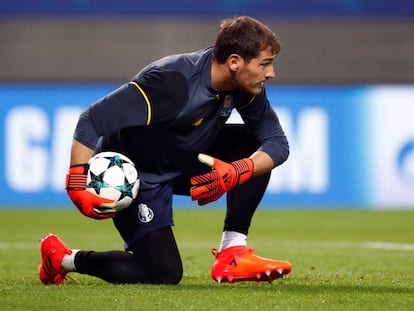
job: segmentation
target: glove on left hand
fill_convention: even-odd
[[[199,154],[198,158],[200,162],[209,166],[213,169],[211,172],[201,175],[195,176],[191,178],[191,194],[192,200],[197,200],[199,205],[203,205],[218,200],[223,194],[236,186],[236,185],[244,183],[252,177],[254,169],[253,160],[249,158],[245,158],[240,160],[229,163],[224,162],[216,158],[203,154]]]

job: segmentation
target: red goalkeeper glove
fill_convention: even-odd
[[[201,175],[195,176],[191,178],[191,194],[192,200],[197,200],[199,205],[203,205],[217,200],[225,193],[236,186],[245,182],[252,177],[254,168],[253,162],[250,158],[246,158],[229,163],[227,163],[213,157],[203,154],[199,154],[198,158],[200,162],[209,166],[212,168],[211,172]]]
[[[86,190],[87,175],[88,167],[87,163],[79,165],[71,166],[66,176],[66,187],[65,187],[70,198],[75,205],[82,214],[88,217],[96,219],[105,219],[115,217],[116,210],[109,206],[114,203],[114,201],[100,197]]]

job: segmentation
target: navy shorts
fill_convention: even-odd
[[[159,228],[173,226],[172,204],[173,192],[171,183],[158,184],[155,188],[147,189],[143,189],[139,191],[137,198],[133,201],[131,205],[122,211],[117,213],[113,220],[116,227],[125,243],[125,249],[128,249],[131,244],[146,234]]]
[[[183,165],[178,168],[181,174],[165,182],[153,183],[148,187],[149,183],[143,180],[137,197],[129,207],[122,211],[117,213],[114,219],[114,223],[125,243],[127,250],[133,243],[148,233],[163,227],[173,226],[173,215],[172,208],[173,194],[190,195],[190,182],[191,176],[207,173],[211,169],[197,160],[197,152],[188,158],[181,154]],[[211,146],[205,152],[228,162],[248,156],[258,148],[259,144],[256,138],[251,135],[243,125],[228,125],[222,130]],[[136,144],[130,141],[135,137],[140,137],[140,145],[145,137],[148,141],[152,137],[148,132],[143,133],[140,131],[148,131],[152,129],[142,128],[137,128],[130,131],[125,143],[118,132],[110,136],[100,140],[95,152],[99,152],[103,150],[118,151],[127,155],[135,162],[140,172],[140,162],[144,158],[148,160],[146,164],[150,167],[149,172],[158,169],[150,166],[158,166],[161,162],[157,161],[157,155],[162,154],[162,150],[158,150],[159,145],[148,142],[147,154],[133,148]],[[168,171],[168,167],[163,167],[161,171]],[[159,138],[153,141],[161,141]],[[130,145],[132,150],[127,149]]]

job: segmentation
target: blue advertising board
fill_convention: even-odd
[[[289,139],[291,152],[288,161],[273,171],[270,183],[262,203],[270,207],[345,207],[349,206],[364,207],[414,207],[414,121],[414,86],[267,86],[268,96],[278,115]],[[68,166],[72,134],[79,115],[88,105],[112,91],[118,85],[12,85],[2,84],[0,91],[0,206],[35,206],[56,207],[72,205],[64,190],[65,174]],[[191,203],[189,198],[178,196],[175,200],[177,206],[185,206]],[[240,122],[238,115],[234,113],[229,122]]]
[[[186,16],[190,17],[215,16],[231,16],[244,14],[258,16],[299,17],[373,17],[414,18],[414,5],[412,1],[402,0],[387,1],[369,0],[291,0],[287,1],[267,0],[200,0],[196,2],[187,0],[158,0],[146,1],[120,0],[67,0],[63,1],[47,0],[2,0],[0,6],[0,15],[82,15],[107,16],[121,15],[134,16]]]

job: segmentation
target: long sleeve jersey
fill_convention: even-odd
[[[247,129],[257,138],[261,145],[259,150],[266,152],[277,166],[284,162],[288,155],[289,149],[287,140],[276,114],[269,102],[264,88],[260,94],[255,95],[239,90],[224,92],[215,91],[211,86],[212,48],[194,52],[168,56],[152,63],[141,70],[132,80],[93,104],[81,114],[73,138],[92,149],[96,147],[99,138],[121,132],[126,129],[136,127],[143,127],[157,129],[162,129],[165,134],[165,142],[169,149],[174,149],[174,153],[165,153],[166,161],[171,161],[172,154],[178,154],[187,152],[196,153],[205,151],[221,130],[230,116],[232,109],[237,109]],[[127,135],[128,141],[124,138],[122,144],[137,144],[136,150],[151,152],[151,146],[141,146],[142,142],[138,136],[134,139]]]

